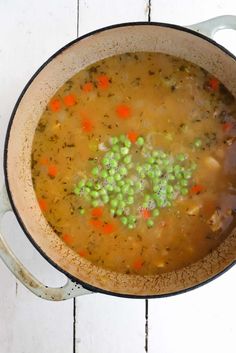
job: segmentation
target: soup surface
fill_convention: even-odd
[[[64,242],[76,252],[98,266],[122,273],[156,274],[181,268],[205,256],[223,241],[234,225],[236,202],[236,104],[234,98],[219,81],[201,68],[174,57],[158,53],[128,53],[111,57],[96,63],[75,75],[62,86],[48,104],[37,126],[32,147],[32,175],[34,187],[42,212],[53,229]]]

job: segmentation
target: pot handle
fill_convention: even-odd
[[[220,30],[227,29],[232,29],[236,30],[236,16],[230,15],[222,15],[224,16],[219,16],[202,22],[191,25],[186,27],[190,29],[198,32],[207,36],[208,37],[213,38],[216,32]]]
[[[81,295],[93,293],[85,289],[80,285],[67,278],[67,282],[64,286],[56,288],[51,288],[43,284],[32,275],[15,256],[7,244],[0,231],[0,257],[9,269],[21,283],[37,296],[44,299],[54,301],[59,301],[73,298]],[[0,223],[5,213],[12,211],[5,186],[0,191]],[[1,223],[0,226],[1,229]]]

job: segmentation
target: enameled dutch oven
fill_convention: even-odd
[[[60,288],[48,288],[41,283],[28,272],[13,254],[1,236],[0,241],[0,254],[4,262],[19,280],[34,293],[43,298],[51,300],[61,300],[96,291],[115,295],[136,298],[143,298],[163,296],[176,294],[196,287],[208,281],[223,272],[234,264],[236,259],[236,228],[218,248],[201,260],[185,268],[172,272],[151,276],[128,275],[115,273],[95,266],[68,248],[53,231],[47,223],[39,208],[33,188],[31,176],[31,149],[34,132],[40,117],[46,106],[49,99],[66,80],[85,67],[97,61],[110,56],[127,52],[144,51],[160,52],[176,56],[190,61],[202,67],[221,80],[236,98],[236,58],[230,53],[210,38],[218,29],[229,28],[236,29],[236,16],[222,16],[187,28],[169,24],[144,22],[121,24],[100,29],[77,39],[62,48],[44,63],[27,84],[17,102],[13,111],[8,128],[5,146],[4,164],[6,188],[2,190],[0,197],[0,218],[9,210],[13,210],[23,230],[37,250],[55,267],[65,274],[68,280],[65,286]]]

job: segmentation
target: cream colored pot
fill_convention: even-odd
[[[65,245],[53,231],[47,223],[39,208],[33,188],[31,176],[31,148],[35,129],[39,119],[49,99],[67,79],[85,67],[97,61],[110,56],[127,52],[144,51],[160,52],[186,59],[202,67],[221,80],[236,98],[236,58],[222,47],[203,35],[196,32],[198,30],[211,37],[215,31],[224,28],[236,28],[236,16],[223,16],[193,26],[189,29],[173,25],[157,23],[132,23],[113,26],[98,30],[82,37],[70,43],[53,55],[35,74],[24,89],[13,111],[8,128],[5,147],[5,177],[7,193],[3,190],[0,196],[0,217],[9,209],[10,205],[25,233],[41,254],[54,266],[65,274],[68,278],[67,284],[61,288],[47,288],[31,275],[18,261],[1,236],[0,243],[0,254],[4,262],[21,282],[37,295],[50,300],[60,300],[69,298],[92,291],[100,291],[105,293],[130,297],[155,297],[179,293],[204,283],[220,274],[235,263],[236,257],[236,231],[232,232],[218,248],[200,261],[180,270],[154,276],[144,276],[119,274],[99,268],[82,258]]]

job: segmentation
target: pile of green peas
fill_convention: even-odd
[[[161,150],[155,150],[145,143],[144,137],[139,136],[134,144],[125,135],[111,137],[109,141],[110,147],[105,153],[99,164],[91,170],[92,177],[80,180],[74,190],[75,194],[86,199],[92,207],[95,207],[107,205],[112,216],[120,218],[121,223],[129,229],[135,228],[139,219],[142,219],[142,209],[148,210],[148,217],[144,217],[147,227],[149,228],[153,227],[155,218],[159,216],[160,209],[167,207],[171,207],[173,201],[181,195],[187,195],[189,183],[193,172],[196,168],[196,164],[188,162],[188,156],[183,153],[179,153],[174,157],[170,154]],[[138,154],[138,162],[134,163],[134,157]]]

